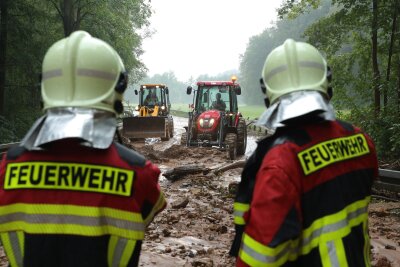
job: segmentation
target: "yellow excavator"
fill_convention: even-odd
[[[170,113],[171,104],[169,98],[169,88],[164,84],[141,84],[139,90],[135,89],[135,94],[139,96],[139,104],[135,109],[138,113],[138,115],[125,117],[122,120],[122,134],[126,137],[132,140],[147,138],[160,138],[164,141],[169,140],[173,135],[174,125],[172,116]]]

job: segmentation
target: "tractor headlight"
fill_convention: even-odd
[[[165,106],[161,106],[161,110],[163,111],[167,108]]]
[[[209,122],[209,127],[212,127],[215,121],[214,117],[213,119],[212,117]]]
[[[135,111],[139,111],[139,106],[136,106],[135,109]]]
[[[201,118],[199,121],[200,126],[203,127],[204,123],[204,120]]]

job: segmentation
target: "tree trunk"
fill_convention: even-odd
[[[392,25],[391,36],[388,54],[388,62],[386,76],[386,85],[384,88],[384,107],[385,111],[387,109],[388,99],[387,95],[388,91],[388,87],[390,79],[391,69],[391,61],[393,52],[393,48],[396,36],[397,24],[398,8],[398,4],[395,4],[395,6],[393,14]]]
[[[73,0],[60,0],[60,5],[61,15],[63,22],[64,34],[67,38],[70,34],[77,29],[75,29],[76,21],[76,13]]]
[[[397,88],[397,109],[400,116],[400,55],[398,58],[398,73],[397,77],[398,81]],[[398,42],[399,44],[399,48],[400,46],[400,38]]]
[[[8,6],[8,0],[1,0],[0,3],[0,16],[1,14],[0,21],[0,115],[3,115],[5,110],[4,105],[5,88],[6,78],[6,57],[7,35],[7,28]]]
[[[378,30],[378,0],[373,0],[373,7],[372,30],[372,58],[373,76],[374,98],[374,110],[375,118],[377,118],[380,112],[381,107],[380,102],[380,73],[378,63],[378,57],[377,48],[378,44],[377,40],[378,40],[377,34]]]

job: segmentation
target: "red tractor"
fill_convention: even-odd
[[[244,155],[247,143],[247,134],[246,123],[242,115],[238,110],[237,95],[241,95],[241,87],[236,81],[236,77],[233,76],[231,81],[197,81],[197,87],[194,91],[193,103],[192,106],[193,110],[189,112],[188,126],[185,127],[186,131],[182,134],[181,145],[192,146],[216,146],[222,149],[226,149],[231,160],[235,159],[237,155]],[[187,89],[187,94],[191,94],[193,89],[190,85]]]

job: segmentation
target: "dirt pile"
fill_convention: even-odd
[[[387,202],[380,200],[373,200],[369,207],[369,231],[371,239],[372,260],[373,266],[380,267],[400,267],[400,202]]]
[[[162,179],[161,184],[169,203],[167,209],[157,216],[155,220],[148,230],[148,236],[144,244],[140,266],[234,266],[234,259],[227,255],[234,235],[232,211],[233,205],[233,196],[229,186],[240,180],[241,167],[216,175],[210,173],[206,175],[202,174],[190,175],[174,182]],[[372,267],[400,267],[400,203],[396,202],[391,203],[380,201],[373,201],[370,207],[370,219],[371,251]],[[196,164],[210,168],[217,168],[229,163],[224,152],[209,148],[188,148],[175,145],[157,153],[157,162],[167,170],[181,166]],[[144,148],[144,153],[150,149],[156,150],[160,148]],[[135,144],[136,150],[141,151],[137,144]]]
[[[167,209],[160,213],[148,227],[144,241],[139,265],[145,267],[155,266],[170,267],[216,267],[234,266],[234,258],[227,256],[234,235],[233,210],[234,185],[240,180],[241,168],[234,168],[221,172],[210,172],[186,175],[172,182],[161,176],[160,184],[166,196],[168,203]],[[369,208],[370,219],[369,220],[371,241],[372,267],[400,267],[400,202],[390,202],[374,199]],[[214,170],[233,162],[227,159],[226,152],[214,148],[184,147],[171,142],[156,142],[152,144],[142,142],[126,144],[158,165],[163,173],[180,166],[195,165]],[[0,246],[0,267],[7,267],[7,262]]]

